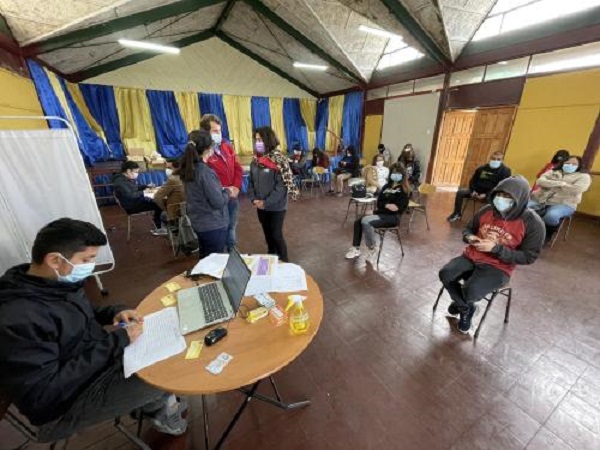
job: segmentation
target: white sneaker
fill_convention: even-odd
[[[366,256],[366,260],[372,263],[375,263],[377,259],[378,254],[378,250],[377,246],[372,247],[374,248],[367,249]]]
[[[351,247],[349,251],[346,253],[345,258],[348,259],[353,259],[359,257],[361,253],[359,248],[355,247]]]
[[[166,228],[162,227],[158,229],[151,230],[151,234],[152,234],[155,236],[164,236],[168,235],[168,231]]]

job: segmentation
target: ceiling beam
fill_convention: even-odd
[[[222,12],[215,26],[215,31],[220,31],[222,28],[225,22],[229,16],[237,0],[228,0],[226,6]]]
[[[23,47],[23,55],[27,57],[46,53],[108,35],[182,14],[193,12],[201,8],[214,5],[223,2],[223,0],[182,0],[175,3],[155,8],[127,16],[115,19],[110,21],[74,31]]]
[[[139,52],[120,59],[86,69],[69,75],[69,78],[75,82],[79,82],[97,76],[149,59],[159,55],[157,53],[149,52]],[[215,36],[214,30],[210,29],[184,38],[168,44],[168,45],[181,48],[209,39]]]
[[[445,68],[449,68],[451,65],[451,61],[439,48],[433,40],[422,28],[402,3],[397,0],[380,0],[388,9],[396,19],[417,41],[429,55],[431,57]]]
[[[351,71],[304,35],[293,27],[259,0],[243,0],[258,13],[262,15],[313,53],[321,58],[354,82],[359,84],[362,88],[366,83],[361,78]]]
[[[217,37],[229,45],[252,59],[269,70],[305,91],[318,98],[320,96],[318,92],[315,91],[291,76],[268,61],[250,50],[221,31],[217,30],[215,33]]]

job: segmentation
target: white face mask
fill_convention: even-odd
[[[61,255],[60,255],[63,260],[72,266],[72,270],[70,274],[62,276],[56,271],[58,281],[69,283],[76,283],[82,281],[88,277],[92,274],[95,267],[95,263],[91,262],[92,263],[72,264],[68,259]]]
[[[169,168],[165,169],[165,172],[167,177],[171,177],[173,173],[173,169]]]
[[[132,172],[131,175],[131,179],[133,180],[137,180],[138,176],[139,178],[139,173],[137,172]]]
[[[382,167],[384,166],[384,162],[382,161],[376,161],[376,166],[378,167]]]

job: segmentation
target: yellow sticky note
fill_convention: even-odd
[[[161,300],[162,304],[166,307],[173,306],[177,301],[174,295],[173,294],[169,294],[169,295],[162,297]]]
[[[185,356],[186,361],[187,360],[192,359],[196,359],[199,357],[204,345],[201,341],[192,341],[189,347]]]
[[[178,283],[174,282],[171,282],[165,285],[166,289],[170,292],[174,292],[180,290],[181,288],[181,287]]]

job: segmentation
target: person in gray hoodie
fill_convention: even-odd
[[[230,196],[230,191],[223,187],[216,174],[207,164],[208,159],[212,156],[213,148],[213,143],[210,132],[194,130],[189,135],[189,141],[182,159],[180,170],[180,177],[184,184],[185,194],[187,202],[186,210],[193,228],[197,235],[200,246],[199,255],[201,259],[212,253],[221,253],[225,251],[229,220],[228,209],[228,204]]]
[[[530,194],[530,187],[526,179],[520,176],[513,176],[505,179],[499,183],[490,196],[491,204],[480,209],[463,233],[463,239],[468,245],[461,256],[453,259],[440,270],[439,277],[453,301],[448,310],[449,315],[459,315],[458,330],[463,333],[468,333],[476,310],[475,302],[479,301],[487,294],[506,285],[517,265],[527,265],[536,262],[543,245],[545,236],[545,227],[539,216],[527,207]]]

